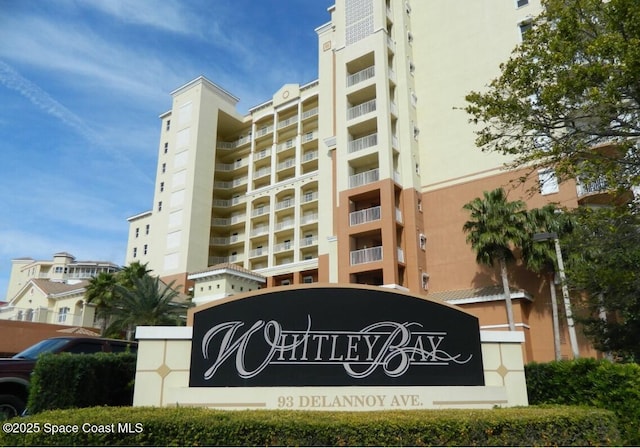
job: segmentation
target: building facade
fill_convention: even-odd
[[[72,254],[60,252],[53,255],[52,260],[35,260],[31,258],[19,258],[12,260],[12,266],[7,293],[7,305],[0,307],[0,319],[31,322],[89,327],[94,325],[95,307],[85,302],[84,297],[88,280],[102,273],[113,273],[121,270],[118,265],[105,261],[78,261]]]
[[[572,180],[558,185],[551,172],[540,172],[541,186],[536,177],[523,186],[511,183],[523,173],[506,171],[507,158],[481,152],[475,145],[474,131],[463,109],[467,92],[483,89],[499,72],[499,66],[522,38],[532,17],[542,10],[539,0],[482,0],[470,3],[459,0],[339,0],[329,9],[330,21],[318,28],[318,80],[304,85],[285,84],[272,98],[241,115],[236,109],[238,98],[202,76],[172,92],[173,108],[160,116],[161,126],[153,209],[130,218],[127,263],[141,261],[163,278],[190,288],[195,278],[189,274],[210,272],[212,266],[229,263],[266,278],[266,287],[316,282],[368,284],[400,289],[457,304],[477,315],[484,329],[507,329],[504,300],[494,287],[500,283],[497,271],[479,266],[461,228],[468,218],[461,206],[488,190],[505,186],[511,199],[526,199],[531,208],[551,202],[576,208],[582,190]],[[516,265],[511,278],[517,329],[525,333],[525,359],[542,361],[554,358],[549,282]],[[580,340],[582,353],[594,355],[586,341]],[[561,353],[571,355],[566,342]],[[539,193],[527,194],[532,186]]]

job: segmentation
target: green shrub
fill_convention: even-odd
[[[85,408],[81,412],[70,410],[45,411],[39,414],[11,421],[23,426],[21,431],[0,433],[0,446],[69,446],[80,445],[89,446],[124,445],[147,446],[367,446],[421,446],[432,445],[463,446],[574,446],[615,445],[619,443],[615,417],[611,412],[598,409],[574,407],[553,407],[480,410],[451,410],[372,412],[256,411],[218,411],[201,408],[143,408],[139,407],[111,408]],[[77,425],[77,432],[52,434],[52,429],[63,425]]]
[[[64,353],[56,355],[47,354],[40,357],[37,362],[32,376],[27,407],[30,413],[37,413],[44,410],[89,407],[99,405],[118,406],[131,405],[133,396],[133,383],[135,375],[136,355],[131,353],[119,353],[73,354]]]
[[[606,360],[580,359],[578,360],[528,364],[525,368],[529,401],[531,405],[542,404],[585,405],[612,410],[618,418],[621,435],[624,443],[628,445],[640,445],[640,366],[636,364],[617,364]]]

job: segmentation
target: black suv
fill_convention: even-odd
[[[43,340],[17,354],[11,358],[0,358],[0,418],[4,416],[9,418],[19,415],[24,411],[28,395],[28,389],[29,381],[39,355],[45,353],[61,353],[88,354],[102,352],[110,352],[115,353],[128,351],[133,353],[137,352],[137,343],[130,341],[100,338],[82,337],[56,337]]]

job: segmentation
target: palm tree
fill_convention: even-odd
[[[132,278],[133,288],[128,288],[122,285],[116,285],[117,300],[111,314],[113,319],[107,331],[110,334],[126,331],[128,340],[134,327],[140,325],[178,325],[183,323],[183,318],[188,304],[174,302],[180,293],[172,288],[174,281],[167,285],[160,282],[159,278],[146,275],[140,278]]]
[[[508,201],[504,189],[499,188],[492,191],[483,193],[483,198],[476,198],[462,207],[470,213],[470,220],[464,223],[463,230],[467,235],[466,240],[476,253],[476,261],[480,264],[492,266],[497,262],[499,264],[505,300],[509,329],[515,332],[515,327],[510,289],[508,279],[507,264],[515,259],[513,251],[516,247],[520,247],[527,236],[527,216],[524,202],[520,200]]]
[[[143,264],[137,261],[130,264],[117,273],[118,280],[118,284],[130,289],[134,288],[134,283],[135,279],[139,279],[144,277],[148,275],[151,271],[147,266],[147,262]]]
[[[548,276],[549,285],[552,308],[552,316],[554,340],[554,348],[556,361],[561,359],[560,346],[559,316],[555,280],[557,258],[555,248],[546,241],[536,242],[531,238],[524,241],[522,248],[523,258],[529,270]],[[553,233],[559,236],[572,231],[574,224],[574,219],[569,215],[564,213],[553,204],[548,204],[540,208],[533,209],[528,212],[528,223],[529,227],[528,234],[532,237],[537,233]]]
[[[102,272],[90,279],[86,289],[85,296],[87,303],[93,303],[96,307],[96,317],[102,319],[102,333],[104,334],[108,318],[112,308],[115,296],[115,288],[117,284],[117,276],[112,273]]]

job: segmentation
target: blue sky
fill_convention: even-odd
[[[160,125],[158,116],[171,107],[171,91],[202,74],[239,98],[240,113],[267,100],[285,83],[306,83],[317,78],[317,38],[314,29],[330,20],[327,10],[332,0],[0,0],[0,146],[3,158],[0,167],[0,301],[5,297],[12,259],[22,257],[50,260],[55,252],[67,251],[80,260],[104,260],[124,264],[128,227],[127,218],[151,208]]]

